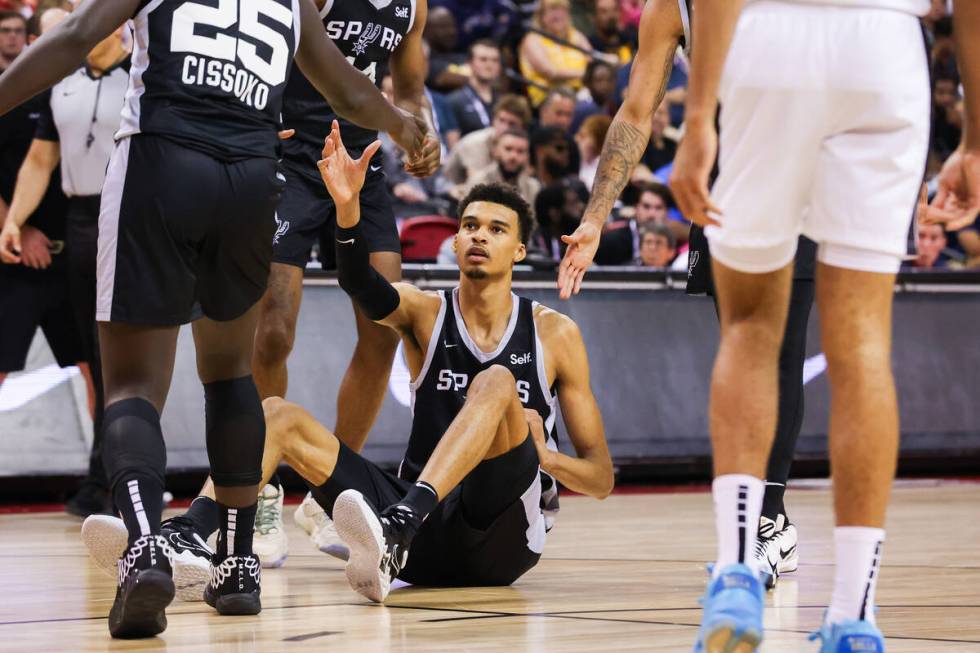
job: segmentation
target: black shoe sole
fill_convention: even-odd
[[[151,637],[164,631],[167,626],[165,610],[175,597],[175,586],[171,576],[157,569],[148,569],[138,573],[135,579],[130,582],[125,593],[117,597],[109,614],[109,631],[113,638],[127,639]]]
[[[205,590],[204,598],[207,604],[215,609],[219,614],[227,616],[244,615],[255,615],[261,612],[260,590],[256,590],[249,593],[236,593],[216,596]]]

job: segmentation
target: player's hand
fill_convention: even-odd
[[[28,226],[24,226],[21,232],[21,255],[24,265],[36,269],[46,269],[50,266],[52,261],[50,251],[51,243],[44,233],[38,229]]]
[[[435,173],[439,168],[441,161],[441,144],[437,136],[430,132],[425,134],[422,145],[421,152],[417,158],[409,160],[405,165],[405,171],[414,177],[419,178],[427,177]]]
[[[7,219],[0,234],[0,260],[7,264],[17,264],[22,262],[21,254],[22,252],[21,243],[21,230],[15,223],[13,219]]]
[[[281,140],[287,140],[294,136],[296,132],[294,129],[285,129],[278,132],[278,138]]]
[[[317,165],[325,185],[338,208],[347,205],[356,200],[363,185],[368,167],[372,158],[382,145],[377,139],[365,149],[358,160],[351,159],[342,141],[338,122],[334,119],[331,132],[326,139],[321,158]]]
[[[717,136],[713,124],[706,122],[702,124],[689,124],[677,152],[669,182],[670,188],[683,216],[701,226],[720,225],[720,221],[708,214],[720,215],[721,211],[711,203],[708,190],[708,180],[717,152]]]
[[[420,118],[413,114],[396,107],[402,118],[401,128],[397,131],[389,133],[397,145],[406,153],[408,160],[407,168],[417,163],[423,150],[423,143],[428,129],[426,123]]]
[[[943,223],[947,231],[956,231],[973,224],[980,212],[980,151],[966,149],[961,146],[946,161],[938,177],[938,190],[933,200],[925,210],[920,210],[920,221],[926,224]]]
[[[539,463],[542,469],[549,471],[555,452],[548,449],[543,420],[538,412],[532,409],[524,409],[526,418],[539,459]]]
[[[583,221],[572,234],[562,236],[562,241],[568,246],[559,267],[558,286],[561,299],[569,299],[571,295],[579,293],[584,275],[592,263],[600,241],[601,234],[600,229],[590,222]]]

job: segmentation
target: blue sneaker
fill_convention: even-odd
[[[717,577],[709,582],[705,595],[702,601],[704,607],[702,623],[694,653],[753,653],[762,641],[763,631],[762,621],[764,589],[758,577],[743,563],[726,566]]]
[[[822,644],[819,653],[885,653],[885,648],[883,635],[876,625],[867,621],[848,621],[838,624],[824,624],[820,630],[810,635],[809,640],[822,639]]]

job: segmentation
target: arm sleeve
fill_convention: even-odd
[[[43,102],[39,103],[41,108],[39,117],[35,131],[34,138],[39,140],[59,142],[60,138],[58,130],[54,121],[50,98],[51,92],[47,91]]]
[[[383,320],[397,309],[400,303],[400,297],[398,291],[370,265],[367,243],[358,224],[349,229],[336,227],[336,257],[339,285],[361,308],[370,319],[376,321]]]

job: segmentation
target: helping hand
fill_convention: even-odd
[[[568,245],[564,256],[559,267],[558,284],[561,299],[569,299],[571,295],[579,293],[584,275],[592,263],[600,241],[601,234],[599,228],[590,222],[583,221],[571,235],[562,236],[562,241]]]
[[[972,224],[980,212],[980,152],[967,150],[961,147],[952,154],[943,166],[938,178],[938,190],[932,202],[926,207],[920,207],[920,222],[927,224],[943,223],[947,231],[957,231]]]
[[[325,140],[322,157],[317,166],[326,187],[338,208],[357,199],[364,182],[367,170],[372,158],[382,145],[377,139],[365,149],[359,159],[352,161],[342,141],[338,122],[334,119],[331,132]]]

